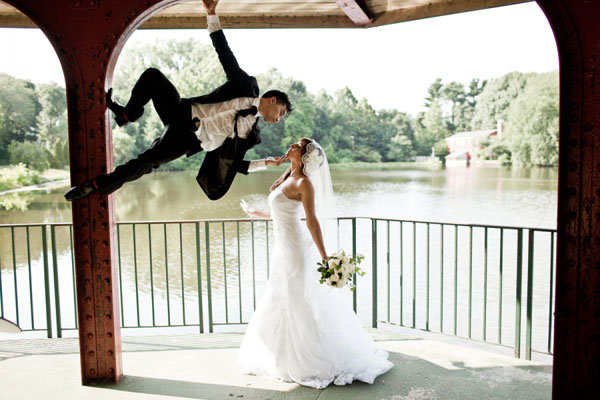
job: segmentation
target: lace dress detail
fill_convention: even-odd
[[[238,363],[244,373],[270,377],[319,389],[327,387],[332,382],[337,385],[351,384],[355,379],[372,384],[376,377],[388,371],[393,365],[388,359],[388,353],[375,347],[373,339],[364,331],[358,318],[340,290],[319,284],[319,274],[315,266],[320,256],[302,219],[303,207],[300,201],[287,198],[278,187],[268,196],[273,222],[275,243],[272,256],[271,273],[265,290],[250,321],[240,348]]]

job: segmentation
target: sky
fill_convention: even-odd
[[[456,81],[466,84],[473,78],[488,79],[498,77],[512,71],[529,72],[544,72],[558,69],[558,57],[554,37],[547,20],[535,2],[402,23],[367,29],[264,29],[226,30],[228,41],[242,68],[253,76],[274,67],[284,75],[304,82],[310,92],[315,93],[322,89],[331,94],[344,87],[349,87],[357,98],[366,98],[375,109],[397,109],[414,115],[424,109],[423,100],[431,83],[438,77],[445,83]],[[58,59],[48,41],[38,29],[22,29],[0,28],[0,71],[37,83],[53,81],[65,85]],[[204,43],[210,43],[207,32],[202,29],[190,30],[138,30],[130,38],[123,51],[135,43],[153,42],[160,38],[188,39],[193,38]]]

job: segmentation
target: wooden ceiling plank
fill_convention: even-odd
[[[350,19],[355,25],[361,26],[365,26],[373,24],[373,19],[369,16],[369,12],[363,0],[335,0],[336,3],[340,8]]]

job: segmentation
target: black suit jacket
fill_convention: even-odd
[[[210,200],[216,200],[222,197],[229,189],[237,172],[247,174],[249,161],[243,160],[245,153],[250,149],[261,142],[260,131],[257,120],[246,139],[240,138],[236,136],[232,139],[228,138],[220,147],[207,153],[196,178],[199,184]],[[241,69],[227,42],[223,31],[219,30],[210,34],[211,39],[227,78],[227,82],[210,93],[205,95],[183,100],[191,103],[198,103],[205,104],[222,102],[241,97],[259,97],[259,89],[257,80]],[[188,153],[189,157],[199,150]]]

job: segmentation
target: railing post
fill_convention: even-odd
[[[51,235],[52,256],[53,264],[53,275],[54,283],[55,303],[56,317],[57,337],[62,338],[61,312],[60,307],[60,300],[59,281],[58,274],[57,255],[56,242],[55,225],[50,225]]]
[[[472,334],[472,283],[473,249],[473,227],[469,225],[469,281],[468,285],[469,289],[468,300],[468,337],[471,338]]]
[[[28,283],[29,289],[30,307],[31,325],[32,323],[31,329],[35,331],[35,320],[34,309],[32,281],[31,262],[30,236],[29,226],[27,226],[26,229],[27,256],[28,262]],[[1,280],[0,283],[1,285]]]
[[[516,286],[515,320],[515,344],[514,353],[516,358],[520,358],[521,338],[521,312],[522,272],[523,262],[522,258],[523,254],[523,230],[518,228],[517,247],[517,257]]]
[[[73,308],[74,314],[75,328],[78,329],[77,303],[76,292],[77,294],[76,285],[76,281],[75,262],[74,255],[73,232],[73,228],[72,223],[69,227],[70,252],[71,260],[72,281],[73,299]],[[122,288],[120,291],[120,296],[122,299]],[[123,321],[123,319],[120,320]]]
[[[378,291],[377,280],[377,219],[371,219],[372,225],[372,327],[377,329],[378,303],[377,305],[378,300],[377,291]]]
[[[133,252],[134,271],[135,283],[136,305],[136,316],[137,326],[140,327],[140,318],[139,295],[139,285],[138,281],[137,258],[137,253],[136,230],[136,225],[134,222],[132,225],[132,230]]]
[[[554,232],[552,232],[550,239],[550,271],[549,294],[548,321],[548,329],[547,352],[552,355],[552,332],[553,310],[552,304],[554,285]]]
[[[197,287],[198,303],[198,307],[199,325],[200,333],[204,333],[203,312],[202,286],[201,281],[201,262],[200,239],[200,231],[199,222],[195,222],[196,244],[196,251],[197,273]]]
[[[16,321],[16,325],[20,325],[19,309],[18,292],[18,285],[16,263],[16,252],[15,245],[14,226],[12,226],[11,229],[12,252],[13,272],[14,289],[15,303]]]
[[[208,313],[209,333],[213,333],[213,321],[212,298],[211,278],[210,271],[210,243],[209,226],[209,222],[205,222],[205,230],[206,260],[207,282],[207,287],[208,309]]]
[[[243,319],[242,310],[243,309],[242,302],[242,290],[241,263],[240,227],[239,221],[237,221],[236,224],[237,251],[238,275],[238,288],[239,310],[239,321],[241,325]]]
[[[526,325],[526,353],[525,355],[527,360],[531,360],[532,344],[531,346],[532,326],[532,308],[533,286],[534,255],[534,230],[529,228],[528,235],[528,262],[527,269],[528,267],[527,290],[527,302]]]
[[[186,296],[185,294],[184,275],[183,247],[183,227],[182,229],[183,224],[179,222],[179,244],[180,264],[181,290],[182,310],[182,314],[183,326],[187,325],[186,320],[185,300]]]
[[[429,318],[430,288],[430,238],[430,225],[428,222],[426,225],[427,238],[426,243],[426,267],[427,265],[426,272],[426,330],[429,331]]]
[[[440,223],[440,332],[442,333],[444,332],[443,325],[443,319],[444,303],[443,305],[444,297],[444,249],[444,225]]]
[[[353,257],[356,257],[356,217],[352,218],[352,253]],[[355,285],[355,289],[353,292],[353,309],[356,314],[357,310],[357,286],[356,288],[357,281],[356,274],[354,274],[353,277],[353,284]]]
[[[156,326],[155,315],[155,303],[154,294],[153,271],[152,248],[152,240],[151,227],[152,225],[149,221],[148,225],[148,239],[149,261],[150,287],[151,302],[152,310],[152,327]]]
[[[251,221],[251,230],[252,264],[252,270],[253,300],[253,311],[256,310],[256,284],[255,263],[255,252],[254,225],[254,221]]]
[[[167,232],[167,225],[165,222],[163,225],[164,248],[165,270],[165,278],[166,282],[165,287],[166,287],[167,313],[167,317],[168,325],[171,325],[170,306],[170,294],[169,285],[168,262],[168,248],[167,243],[168,245]]]
[[[458,225],[454,225],[454,284],[454,335],[457,336],[457,307],[458,309],[457,303],[458,295],[457,297],[458,276],[457,278],[458,270]]]
[[[116,223],[117,243],[118,266],[119,286],[119,299],[120,303],[121,321],[121,325],[124,326],[125,324],[123,300],[122,274],[121,250],[120,241],[120,224]]]
[[[44,287],[45,291],[46,313],[47,335],[48,338],[52,338],[52,330],[51,309],[50,298],[49,269],[47,239],[47,226],[43,224],[41,228],[42,238],[42,246],[44,274]]]
[[[498,285],[499,289],[498,314],[498,344],[502,344],[502,313],[503,291],[503,258],[504,254],[503,250],[504,246],[504,228],[501,228],[500,231],[499,257],[499,281]]]
[[[387,272],[387,292],[386,290],[387,298],[387,322],[390,322],[390,300],[391,296],[390,291],[390,280],[391,282],[390,275],[391,271],[390,270],[390,221],[388,220],[386,221],[387,229],[387,235],[386,250]]]
[[[222,232],[222,240],[223,262],[223,273],[224,283],[223,285],[224,289],[225,311],[225,323],[227,324],[229,323],[228,316],[228,291],[227,286],[228,288],[227,277],[227,266],[226,249],[225,226],[225,222],[221,222]]]
[[[400,253],[399,257],[400,261],[399,285],[400,293],[399,316],[399,322],[400,326],[403,326],[403,300],[404,280],[403,259],[404,255],[403,240],[403,223],[404,222],[400,221],[399,234],[399,243]]]
[[[483,298],[484,296],[483,313],[483,340],[486,341],[487,337],[487,289],[488,283],[487,285],[488,277],[488,229],[486,226],[484,234],[484,293]]]
[[[416,258],[417,244],[416,246],[417,241],[416,230],[416,222],[413,222],[413,260],[412,293],[412,328],[414,329],[416,326]]]

